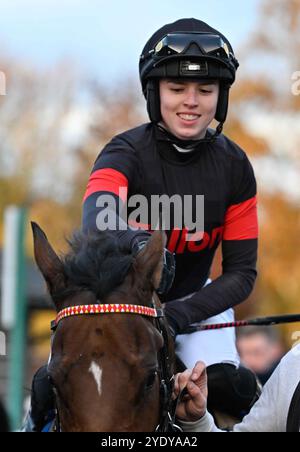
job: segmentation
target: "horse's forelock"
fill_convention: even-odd
[[[114,289],[122,284],[132,265],[133,257],[129,250],[121,248],[115,236],[110,232],[105,231],[97,234],[85,234],[81,232],[76,232],[68,241],[70,248],[69,253],[62,258],[64,270],[67,280],[67,285],[65,293],[53,294],[53,297],[57,296],[62,297],[67,296],[71,293],[76,293],[76,291],[89,290],[100,300],[107,296]]]

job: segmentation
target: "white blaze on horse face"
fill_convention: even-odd
[[[102,370],[99,365],[95,362],[93,361],[89,369],[89,372],[91,372],[94,378],[96,383],[99,396],[101,396],[102,392]]]

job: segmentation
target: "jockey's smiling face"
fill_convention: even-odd
[[[191,81],[183,79],[160,79],[160,95],[162,122],[166,129],[178,138],[184,140],[203,139],[207,129],[214,118],[216,111],[218,101],[219,89],[219,83],[215,82]]]

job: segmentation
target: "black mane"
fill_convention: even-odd
[[[52,294],[53,297],[65,298],[79,291],[86,290],[92,291],[100,301],[114,289],[122,283],[130,268],[133,260],[133,257],[130,250],[121,247],[117,237],[108,231],[86,234],[78,230],[68,242],[70,247],[70,251],[63,259],[64,272],[67,282],[67,286],[63,293],[56,294]]]

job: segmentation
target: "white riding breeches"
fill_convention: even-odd
[[[176,337],[176,353],[183,363],[189,368],[193,368],[196,362],[200,360],[204,362],[207,366],[218,363],[229,363],[238,367],[240,363],[240,359],[236,347],[236,341],[235,328],[224,328],[214,330],[200,331],[189,334],[181,334]],[[233,322],[235,319],[234,310],[231,308],[224,312],[207,319],[201,322],[202,325],[211,324]],[[184,297],[184,300],[192,296],[192,294],[187,297]],[[208,280],[206,285],[212,281]]]

